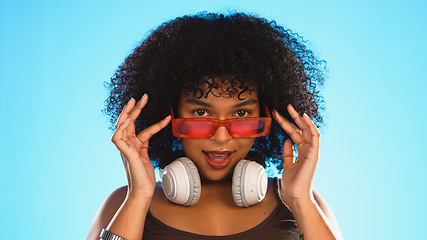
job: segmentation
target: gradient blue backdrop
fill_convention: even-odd
[[[322,131],[321,157],[314,185],[332,206],[346,240],[375,239],[424,239],[426,223],[426,178],[427,159],[424,154],[427,143],[426,116],[424,98],[427,92],[426,70],[427,4],[423,0],[394,1],[388,0],[328,1],[247,1],[106,1],[0,0],[0,161],[0,235],[2,239],[85,239],[93,217],[105,197],[116,188],[127,184],[119,154],[109,139],[108,119],[100,113],[107,93],[103,86],[117,67],[146,34],[161,23],[172,18],[201,11],[225,11],[233,9],[251,12],[272,19],[292,29],[309,40],[320,56],[327,60],[330,73],[324,92],[326,103],[326,126]]]

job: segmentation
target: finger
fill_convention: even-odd
[[[144,94],[141,98],[136,104],[134,108],[132,110],[129,115],[130,120],[134,123],[140,114],[142,109],[144,108],[148,101],[148,95],[146,94]]]
[[[299,143],[302,142],[302,131],[288,120],[282,116],[276,111],[272,112],[274,113],[273,116],[276,121],[281,127],[291,138],[295,143]]]
[[[311,140],[312,136],[310,129],[308,125],[305,121],[298,113],[293,107],[293,106],[289,104],[287,107],[289,113],[292,118],[293,118],[299,129],[301,129],[303,138],[302,137],[302,142],[306,142]]]
[[[130,124],[130,120],[129,118],[124,121],[124,122],[120,124],[114,133],[111,139],[111,140],[117,147],[121,152],[126,153],[129,148],[128,144],[127,144],[123,138],[124,135],[126,130]]]
[[[146,142],[145,142],[143,146],[140,147],[140,156],[143,163],[145,164],[149,163],[151,166],[151,161],[148,155],[148,151],[149,145],[148,141]]]
[[[169,114],[167,117],[160,121],[155,124],[154,124],[140,132],[137,136],[140,141],[142,142],[146,142],[155,134],[161,130],[168,125],[171,119],[171,117]]]
[[[304,113],[303,118],[306,123],[307,124],[312,136],[312,140],[311,140],[313,144],[318,146],[320,143],[320,133],[318,129],[314,123],[306,113],[305,115]]]
[[[290,165],[293,164],[295,158],[294,149],[291,141],[289,139],[285,141],[283,149],[284,168],[285,168]]]
[[[135,99],[133,98],[131,98],[125,106],[118,117],[115,125],[115,129],[117,129],[120,124],[124,121],[129,118],[129,115],[133,108],[135,103]]]

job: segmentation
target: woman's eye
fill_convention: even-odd
[[[200,116],[205,116],[207,114],[206,110],[200,109],[196,110],[194,112],[195,115]]]
[[[236,115],[239,117],[244,117],[248,115],[250,113],[248,111],[244,110],[240,110],[236,112]]]

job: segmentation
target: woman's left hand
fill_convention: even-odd
[[[290,140],[286,140],[284,144],[283,151],[284,167],[281,182],[281,190],[282,198],[287,205],[292,209],[297,204],[309,201],[313,201],[312,184],[319,156],[320,134],[316,126],[306,113],[301,117],[291,105],[288,105],[287,109],[290,115],[294,120],[297,126],[296,126],[283,117],[276,111],[273,114],[274,118],[297,146],[298,157],[298,161],[295,161],[295,155],[293,145]]]

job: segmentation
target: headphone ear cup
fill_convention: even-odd
[[[234,169],[232,181],[232,193],[234,201],[239,207],[244,207],[243,201],[242,190],[242,185],[241,180],[242,176],[243,166],[245,164],[244,160],[242,160],[238,162]]]
[[[162,185],[163,191],[166,197],[171,201],[178,204],[185,206],[189,206],[195,204],[199,200],[201,191],[201,183],[199,174],[197,168],[194,164],[190,159],[185,157],[182,157],[177,159],[164,168],[162,179]]]
[[[266,172],[264,168],[259,164],[253,161],[243,159],[236,165],[233,173],[232,188],[233,198],[236,204],[240,207],[248,207],[252,205],[256,204],[262,201],[266,194],[268,184],[268,180]]]

